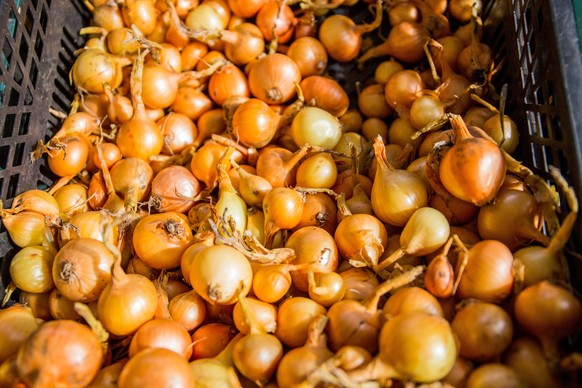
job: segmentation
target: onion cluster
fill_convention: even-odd
[[[15,197],[10,207],[0,207],[2,222],[18,250],[9,264],[13,305],[0,310],[0,386],[264,386],[354,386],[376,384],[442,383],[457,386],[565,386],[567,362],[559,363],[568,350],[565,339],[580,332],[582,304],[568,285],[562,255],[578,213],[577,197],[556,169],[550,174],[567,201],[560,206],[552,188],[509,155],[518,148],[518,132],[492,85],[495,65],[490,48],[481,39],[480,1],[455,0],[321,0],[313,1],[249,0],[89,0],[93,25],[80,31],[88,38],[70,73],[77,95],[69,113],[49,142],[40,142],[32,156],[45,157],[57,180],[49,191],[30,190]],[[334,79],[331,65],[363,68],[355,93],[341,87],[354,81]],[[345,14],[365,13],[368,23],[357,24]],[[384,42],[377,42],[377,30],[388,31]]]

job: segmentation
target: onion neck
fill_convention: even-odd
[[[391,366],[387,364],[378,356],[362,366],[347,373],[348,378],[352,381],[351,387],[359,387],[361,382],[384,380],[398,378],[404,378]]]
[[[370,32],[376,29],[381,25],[382,21],[383,9],[382,5],[384,0],[377,0],[376,5],[376,13],[374,21],[372,23],[359,25],[354,27],[354,31],[360,35],[366,33]]]
[[[137,55],[131,72],[130,83],[131,95],[133,110],[134,111],[131,119],[138,118],[142,118],[147,117],[147,115],[143,101],[142,96],[142,86],[144,63],[144,57],[148,54],[149,50],[144,50]]]
[[[386,155],[386,149],[382,139],[380,136],[379,136],[374,139],[373,145],[375,158],[378,164],[376,172],[376,176],[378,179],[378,175],[384,174],[386,172],[395,170],[393,166],[388,162]]]
[[[242,310],[244,318],[246,322],[249,327],[249,335],[256,334],[265,334],[260,328],[257,322],[253,312],[243,292],[240,292],[238,296],[238,301]]]
[[[468,139],[474,138],[469,131],[467,126],[463,119],[460,115],[450,114],[450,121],[453,129],[455,133],[455,144],[457,144],[461,141]]]
[[[232,355],[234,347],[239,340],[245,336],[240,332],[234,336],[230,341],[226,347],[216,356],[213,359],[219,362],[225,366],[225,367],[230,368],[234,366],[233,360],[232,359]]]
[[[401,274],[393,278],[387,280],[376,287],[374,291],[363,303],[368,313],[375,313],[378,308],[379,298],[394,289],[407,285],[413,281],[424,272],[425,266],[417,266],[412,269]]]
[[[241,36],[240,32],[233,31],[227,30],[224,30],[220,31],[219,36],[220,40],[233,45],[239,44],[241,40]]]
[[[309,325],[308,334],[306,342],[304,346],[324,347],[325,349],[327,346],[327,339],[324,333],[325,328],[329,319],[326,315],[321,314],[315,317]]]

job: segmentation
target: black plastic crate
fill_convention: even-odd
[[[494,81],[498,85],[508,82],[510,92],[507,110],[520,128],[520,149],[518,153],[525,164],[544,177],[549,178],[548,166],[553,165],[559,168],[578,194],[582,193],[581,171],[582,91],[582,65],[572,2],[568,0],[557,2],[546,0],[494,0],[484,2],[485,40],[494,48],[497,62],[503,60],[505,65]],[[31,164],[29,155],[39,139],[48,139],[61,122],[49,113],[49,107],[66,112],[73,97],[73,88],[69,85],[68,72],[74,61],[74,51],[82,45],[83,40],[78,34],[79,29],[88,23],[90,16],[80,0],[0,0],[0,175],[0,197],[7,208],[18,193],[33,188],[45,189],[55,180],[42,159]],[[579,221],[569,245],[569,258],[573,285],[582,290],[582,261],[575,252],[582,252],[582,225]],[[4,227],[0,231],[0,256],[1,260],[0,297],[8,281],[8,264],[18,248],[11,243]],[[341,70],[337,76],[346,74]]]

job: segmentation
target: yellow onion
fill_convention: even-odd
[[[111,268],[114,262],[114,256],[103,243],[97,240],[89,238],[81,238],[72,240],[61,248],[54,259],[52,267],[52,275],[55,285],[63,296],[73,301],[86,303],[96,301],[106,285],[110,282],[111,276]]]
[[[49,249],[43,246],[28,246],[17,252],[10,263],[9,271],[12,282],[20,289],[27,292],[40,293],[50,291],[54,286],[53,276],[51,270],[55,254],[54,249]]]
[[[404,226],[415,211],[420,208],[427,205],[428,200],[428,196],[426,188],[421,178],[416,175],[405,170],[394,169],[390,164],[386,158],[385,147],[381,138],[377,137],[374,141],[374,149],[376,160],[378,164],[371,195],[371,201],[374,212],[378,218],[384,222],[397,226]]]

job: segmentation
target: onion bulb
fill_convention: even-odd
[[[98,337],[85,325],[69,320],[57,320],[44,323],[38,330],[31,335],[18,351],[17,360],[18,375],[29,386],[52,386],[59,385],[73,387],[83,387],[88,385],[100,369],[103,359],[103,350]]]
[[[377,137],[374,141],[374,152],[378,165],[372,189],[371,198],[372,207],[377,217],[384,222],[397,226],[404,226],[416,210],[427,205],[428,199],[427,191],[423,181],[416,175],[405,170],[394,169],[387,160],[385,151],[385,147],[382,139]]]
[[[229,246],[221,245],[214,245],[203,249],[195,256],[190,268],[190,282],[195,290],[202,298],[211,303],[227,305],[236,303],[239,292],[246,294],[251,290],[253,276],[251,266],[247,258],[238,250]],[[228,267],[228,271],[223,270]]]
[[[514,308],[515,319],[528,332],[540,339],[546,358],[553,359],[558,356],[558,342],[563,339],[579,331],[582,320],[582,303],[571,291],[547,281],[542,281],[524,289],[516,298]]]

